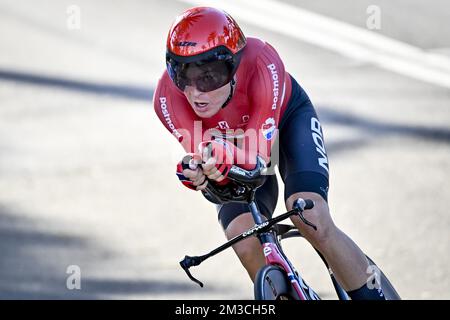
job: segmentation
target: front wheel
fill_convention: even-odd
[[[299,300],[298,295],[292,287],[284,270],[277,266],[271,265],[265,265],[257,273],[254,285],[254,294],[256,300]]]

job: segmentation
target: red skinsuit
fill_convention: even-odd
[[[206,130],[216,128],[230,141],[230,137],[235,137],[233,143],[240,147],[233,151],[235,156],[235,164],[246,169],[253,169],[257,153],[267,161],[269,160],[271,144],[274,142],[279,122],[285,110],[291,94],[291,80],[279,56],[272,46],[256,38],[247,38],[247,43],[242,55],[241,61],[236,74],[236,85],[233,97],[227,105],[211,118],[201,118],[196,115],[183,93],[172,82],[166,71],[164,73],[158,83],[154,96],[154,108],[161,121],[165,126],[179,141],[187,153],[193,153],[198,152],[197,147],[201,141],[211,140],[211,136],[205,135]],[[247,156],[244,164],[242,160],[236,161],[237,154]],[[245,131],[246,140],[241,140]]]

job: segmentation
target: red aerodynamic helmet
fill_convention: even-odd
[[[239,64],[242,52],[246,44],[246,39],[240,28],[231,16],[224,11],[209,7],[195,7],[184,11],[174,22],[170,29],[167,40],[166,62],[168,74],[177,87],[184,92],[185,86],[194,86],[199,90],[205,92],[215,90],[230,82],[233,78]]]

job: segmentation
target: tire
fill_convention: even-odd
[[[401,300],[401,298],[397,292],[394,287],[385,275],[378,267],[372,259],[366,255],[367,258],[370,264],[376,266],[380,272],[381,287],[385,296],[386,300]]]
[[[257,273],[254,285],[254,295],[256,300],[299,300],[298,295],[292,287],[284,270],[277,266],[271,265],[265,265]]]

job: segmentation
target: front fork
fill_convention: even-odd
[[[279,247],[274,243],[268,242],[263,244],[263,250],[266,260],[266,264],[275,265],[279,266],[285,271],[292,286],[301,300],[320,300],[319,296],[315,293],[313,289],[306,284],[287,258],[285,256],[281,251],[280,253]]]
[[[320,300],[319,296],[306,284],[287,258],[282,251],[276,235],[272,232],[268,232],[257,235],[263,247],[263,252],[266,260],[266,264],[273,265],[278,265],[284,269],[292,286],[295,290],[301,300]],[[317,230],[317,227],[306,219],[303,214],[303,210],[314,208],[314,203],[310,199],[308,204],[302,199],[297,199],[294,203],[294,208],[298,208],[298,215],[302,222],[316,230]],[[256,223],[263,223],[256,204],[253,200],[249,205],[251,212]]]

